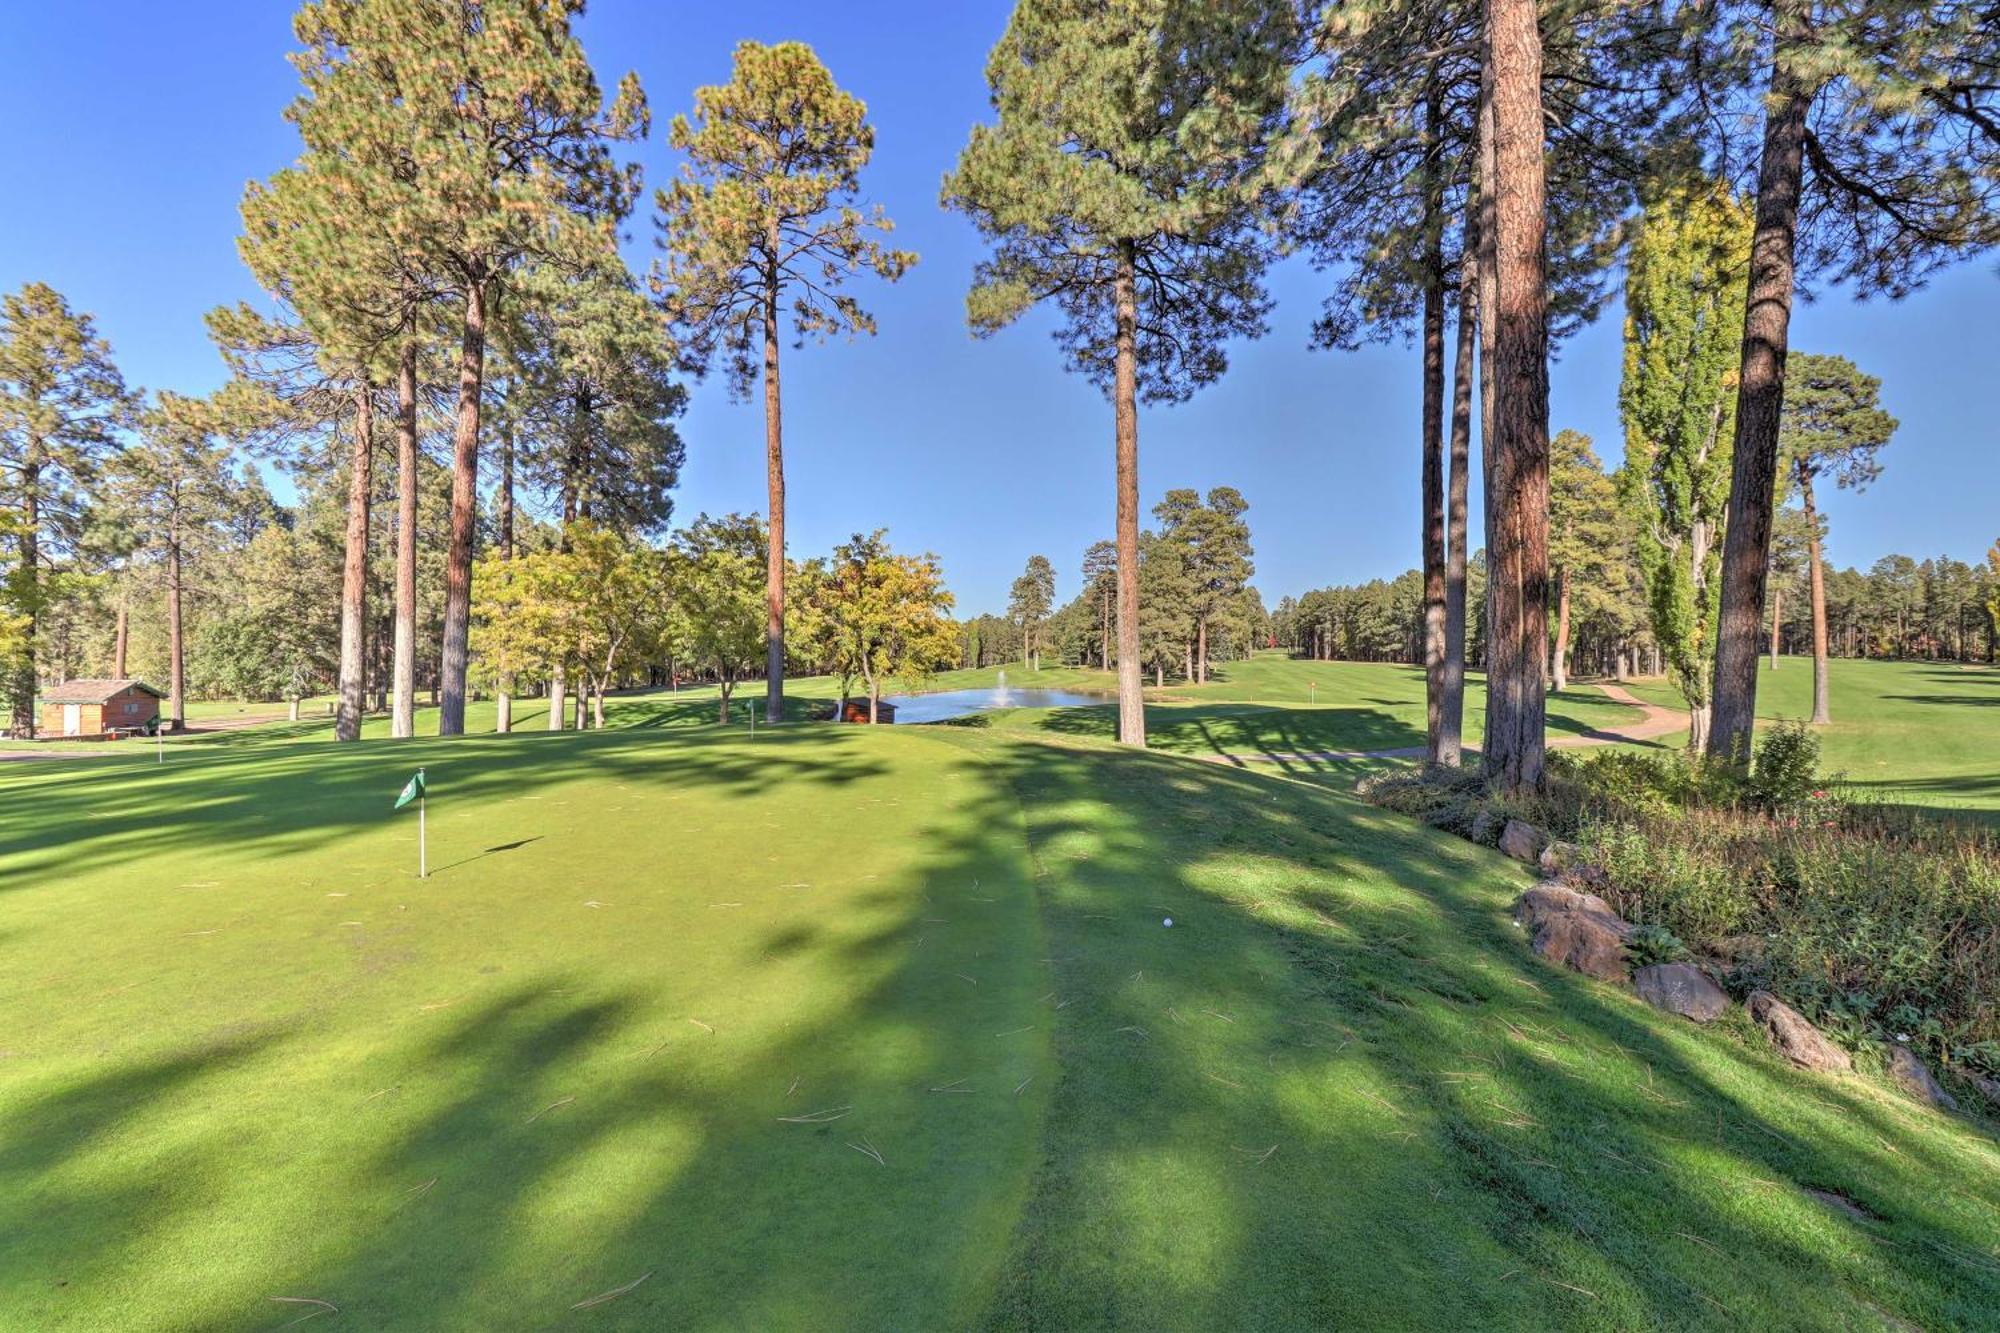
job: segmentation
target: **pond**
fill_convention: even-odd
[[[1076,691],[1038,688],[1012,688],[1001,686],[997,688],[952,690],[923,694],[885,696],[885,702],[895,704],[897,724],[938,722],[1004,708],[1050,708],[1104,705],[1115,701],[1112,696]]]

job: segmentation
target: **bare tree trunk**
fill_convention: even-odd
[[[129,595],[121,590],[117,606],[114,642],[114,679],[126,679],[129,638]]]
[[[1204,615],[1198,619],[1197,654],[1196,663],[1198,684],[1208,683],[1208,617]]]
[[[560,731],[564,729],[567,718],[565,666],[559,661],[553,667],[548,687],[549,707],[547,730]]]
[[[365,378],[356,387],[355,420],[349,460],[349,484],[343,564],[340,641],[337,689],[336,740],[358,740],[364,707],[366,632],[365,621],[372,455],[372,387]]]
[[[1461,765],[1466,657],[1467,508],[1472,383],[1477,311],[1477,212],[1468,206],[1459,287],[1448,466],[1445,589],[1445,654],[1438,740],[1434,763],[1455,769]]]
[[[414,341],[403,348],[398,367],[398,491],[392,715],[391,737],[404,738],[414,735],[416,576],[416,531],[418,494],[416,348]]]
[[[1829,652],[1822,549],[1819,524],[1810,474],[1801,472],[1799,478],[1803,510],[1808,537],[1809,587],[1813,657],[1813,703],[1811,719],[1814,723],[1830,723],[1830,699],[1828,678]]]
[[[459,385],[453,459],[453,478],[440,675],[439,736],[455,736],[464,734],[468,656],[471,569],[477,517],[477,472],[485,346],[486,292],[483,283],[473,283],[467,288],[459,371]]]
[[[1120,242],[1115,283],[1115,361],[1114,390],[1116,473],[1116,526],[1118,593],[1119,743],[1143,749],[1146,743],[1139,651],[1138,452],[1136,408],[1136,256],[1133,242]]]
[[[765,416],[767,457],[768,522],[766,659],[766,717],[773,724],[782,720],[785,655],[783,621],[785,589],[785,489],[783,469],[779,350],[779,277],[775,266],[780,247],[777,222],[774,218],[768,239],[772,258],[765,276],[766,294],[763,313]]]
[[[1425,249],[1423,264],[1420,454],[1421,533],[1420,543],[1423,590],[1422,652],[1426,681],[1426,764],[1434,768],[1442,763],[1446,661],[1446,550],[1443,440],[1445,279],[1443,248],[1443,205],[1438,124],[1441,114],[1441,93],[1432,67],[1423,106],[1426,153],[1423,162]]]
[[[1493,83],[1492,106],[1496,173],[1495,224],[1497,331],[1495,354],[1494,542],[1489,554],[1493,620],[1488,634],[1494,644],[1484,754],[1487,776],[1509,792],[1539,792],[1543,787],[1545,701],[1543,692],[1547,605],[1548,399],[1546,301],[1544,126],[1541,92],[1542,53],[1535,0],[1490,0],[1487,7]]]
[[[1807,114],[1814,94],[1792,65],[1791,51],[1804,34],[1803,0],[1779,0],[1772,8],[1777,31],[1760,167],[1738,386],[1731,487],[1723,545],[1718,635],[1712,696],[1714,715],[1706,749],[1711,756],[1739,766],[1748,764],[1755,716],[1758,640],[1765,598],[1790,317]]]

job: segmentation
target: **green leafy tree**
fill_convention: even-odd
[[[1556,585],[1556,623],[1552,647],[1552,687],[1559,692],[1567,687],[1570,657],[1572,613],[1580,586],[1587,591],[1604,590],[1619,567],[1625,515],[1619,509],[1615,487],[1605,473],[1588,436],[1572,430],[1562,430],[1551,441],[1549,489],[1549,568]]]
[[[2000,656],[2000,538],[1996,540],[1987,553],[1985,561],[1985,575],[1984,606],[1988,619],[1988,647],[1987,656],[1990,663]]]
[[[1828,686],[1828,649],[1822,547],[1826,522],[1817,507],[1815,482],[1827,477],[1842,489],[1862,490],[1880,474],[1879,449],[1890,441],[1900,423],[1879,406],[1880,379],[1863,373],[1846,357],[1800,354],[1788,358],[1779,440],[1787,490],[1795,490],[1804,516],[1812,622],[1814,666],[1812,722],[1831,722]]]
[[[1009,616],[1021,626],[1023,662],[1039,673],[1042,646],[1041,630],[1053,607],[1055,588],[1055,572],[1047,558],[1038,554],[1030,557],[1023,574],[1015,579],[1010,589]]]
[[[1249,527],[1243,517],[1249,505],[1234,487],[1211,488],[1205,499],[1192,489],[1169,490],[1153,511],[1161,526],[1158,537],[1177,552],[1186,582],[1191,635],[1192,682],[1208,682],[1211,630],[1233,612],[1254,571]]]
[[[1120,743],[1145,745],[1140,643],[1137,403],[1182,401],[1226,371],[1228,340],[1262,334],[1269,305],[1262,283],[1269,248],[1261,229],[1271,184],[1264,160],[1282,121],[1285,89],[1299,37],[1297,10],[1281,0],[1222,0],[1200,5],[1138,0],[1109,7],[1086,0],[1020,0],[986,67],[997,122],[976,127],[943,191],[945,204],[969,214],[994,251],[977,269],[966,309],[975,334],[993,334],[1042,301],[1054,301],[1063,316],[1056,337],[1067,361],[1113,400],[1116,440]]]
[[[727,725],[734,688],[764,660],[765,637],[764,598],[768,539],[766,526],[755,516],[732,514],[714,518],[702,515],[674,537],[669,579],[673,597],[676,633],[687,655],[716,673],[720,695],[720,721]]]
[[[0,614],[12,622],[11,650],[0,655],[0,688],[6,692],[14,735],[33,736],[37,625],[49,601],[51,574],[79,557],[88,537],[91,500],[104,464],[117,453],[117,429],[128,417],[135,403],[91,317],[72,309],[62,295],[43,283],[30,283],[0,298],[0,511],[11,518],[3,537],[12,545],[12,567],[0,597]]]
[[[1140,661],[1153,672],[1156,685],[1163,684],[1168,667],[1192,675],[1190,644],[1193,636],[1193,581],[1187,565],[1185,548],[1150,530],[1141,534],[1139,551],[1140,631]]]
[[[877,722],[884,683],[893,677],[913,686],[957,658],[957,630],[948,616],[953,604],[935,555],[900,555],[889,548],[884,530],[865,535],[856,534],[836,548],[824,566],[814,561],[806,578],[813,633],[831,670],[845,683],[858,676],[866,685],[870,723]]]
[[[769,45],[745,41],[736,48],[731,82],[697,90],[695,117],[676,116],[670,131],[671,144],[685,156],[684,176],[656,194],[662,260],[652,282],[694,368],[724,361],[733,393],[744,398],[761,370],[765,412],[769,536],[766,621],[767,716],[775,722],[783,717],[785,532],[780,343],[787,305],[796,339],[874,333],[875,320],[842,285],[858,270],[895,282],[916,260],[915,253],[887,248],[878,237],[893,225],[879,205],[865,213],[855,204],[860,174],[872,155],[875,136],[863,102],[840,88],[809,46],[794,41]]]
[[[1690,748],[1700,751],[1707,743],[1719,581],[1721,527],[1727,498],[1735,394],[1734,369],[1750,233],[1748,213],[1719,186],[1675,192],[1648,207],[1628,264],[1625,351],[1619,402],[1627,439],[1620,485],[1641,532],[1639,547],[1655,637],[1690,711]]]

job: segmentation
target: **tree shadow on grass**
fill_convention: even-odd
[[[941,748],[962,758],[894,832],[922,853],[894,877],[747,927],[710,927],[704,956],[682,931],[628,936],[657,977],[553,957],[473,1004],[386,1027],[344,1102],[318,1111],[331,1142],[306,1166],[320,1226],[312,1247],[233,1256],[186,1323],[249,1325],[272,1293],[324,1298],[359,1326],[548,1326],[573,1317],[613,1327],[1274,1327],[1825,1326],[1877,1318],[1969,1327],[2000,1305],[2000,1264],[1989,1257],[2000,1178],[1990,1143],[1854,1082],[1797,1074],[1736,1032],[1704,1032],[1532,959],[1502,913],[1521,872],[1485,851],[1279,776],[1139,754],[932,728],[888,743]],[[888,771],[883,756],[824,732],[764,759],[829,791]],[[82,1153],[150,1103],[144,1064],[77,1096],[88,1131],[63,1149]],[[675,756],[634,747],[649,762],[703,759],[746,814],[769,788],[692,742]],[[1881,1222],[1835,1214],[1800,1191],[1806,1185],[1857,1200]],[[228,1075],[227,1061],[172,1070],[185,1087]],[[44,1179],[43,1205],[87,1207]],[[567,768],[527,768],[512,780],[560,781]],[[134,1171],[121,1198],[137,1197],[159,1177]]]
[[[329,844],[362,829],[380,828],[390,816],[394,794],[418,766],[428,770],[432,802],[484,803],[564,778],[614,778],[628,782],[671,785],[686,781],[745,795],[793,783],[841,786],[883,771],[865,749],[779,728],[750,739],[747,733],[687,730],[653,744],[611,731],[342,745],[299,743],[225,755],[183,753],[167,764],[104,764],[55,772],[0,772],[0,890],[74,877],[171,852],[225,846],[231,856],[279,857]]]

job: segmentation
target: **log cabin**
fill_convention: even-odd
[[[75,679],[41,693],[38,734],[44,738],[92,738],[148,729],[159,716],[162,693],[143,681],[128,679]]]

